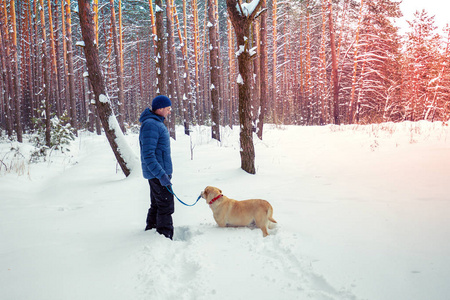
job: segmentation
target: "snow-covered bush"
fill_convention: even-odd
[[[39,161],[40,158],[45,158],[48,154],[49,150],[58,150],[63,153],[71,151],[68,146],[75,138],[75,130],[68,121],[67,111],[63,114],[60,119],[56,116],[50,119],[50,143],[51,144],[47,145],[46,140],[46,132],[45,123],[40,119],[34,119],[33,121],[35,125],[36,131],[31,137],[30,142],[34,145],[36,149],[32,154],[30,160],[32,162]]]

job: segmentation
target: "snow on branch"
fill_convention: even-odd
[[[257,7],[260,1],[261,0],[253,0],[252,2],[248,3],[244,3],[240,4],[239,1],[237,1],[236,8],[239,12],[240,11],[239,6],[240,5],[242,9],[242,13],[247,17],[251,16]]]

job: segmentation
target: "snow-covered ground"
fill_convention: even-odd
[[[266,125],[263,142],[255,138],[257,175],[249,175],[240,169],[238,129],[221,128],[222,142],[211,140],[209,127],[195,127],[191,138],[182,134],[183,128],[177,128],[177,140],[171,142],[174,166],[173,189],[183,201],[192,203],[207,185],[218,186],[228,197],[236,199],[262,198],[271,202],[278,225],[266,239],[258,228],[218,228],[204,199],[193,207],[186,207],[176,202],[174,241],[168,240],[151,231],[143,232],[149,201],[149,187],[139,170],[126,179],[120,172],[105,137],[83,133],[72,143],[70,156],[54,152],[47,162],[22,166],[23,175],[0,168],[0,299],[10,300],[133,299],[297,299],[449,300],[450,290],[450,131],[446,124],[422,122],[363,126],[337,126],[307,127]],[[0,146],[0,159],[11,161],[11,143],[2,142]],[[24,161],[31,146],[25,144],[19,146],[25,157],[14,158],[16,166]],[[130,134],[125,137],[138,154],[137,134]]]

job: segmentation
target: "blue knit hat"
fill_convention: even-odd
[[[152,100],[152,110],[155,111],[158,109],[167,107],[172,105],[171,101],[168,97],[163,95],[159,95]]]

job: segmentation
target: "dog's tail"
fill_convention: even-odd
[[[277,223],[277,221],[273,219],[273,210],[271,206],[270,206],[267,213],[268,219],[269,221],[273,223]]]

